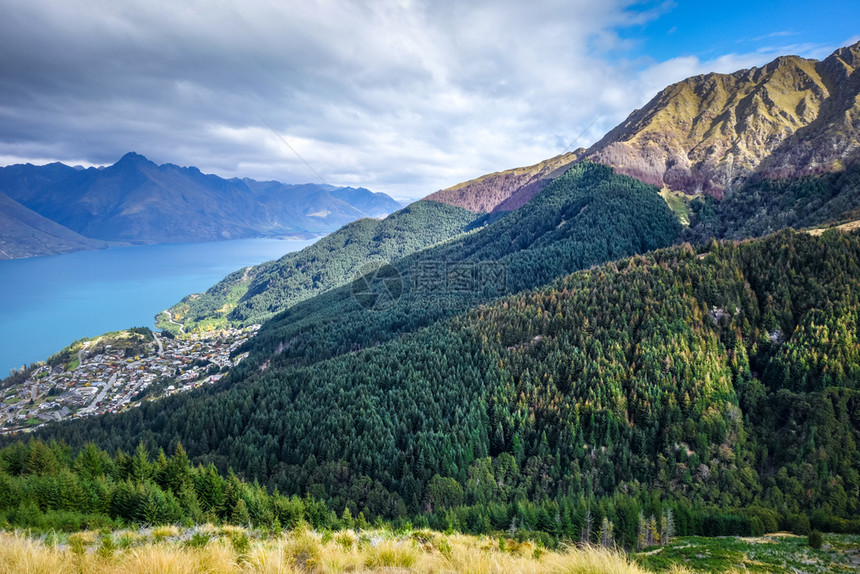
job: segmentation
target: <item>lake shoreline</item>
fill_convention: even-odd
[[[122,246],[37,257],[0,260],[0,373],[2,379],[13,369],[45,360],[74,341],[136,326],[155,328],[155,316],[187,295],[204,291],[235,270],[274,259],[303,248],[317,241],[318,236],[311,239],[246,239],[199,243]]]

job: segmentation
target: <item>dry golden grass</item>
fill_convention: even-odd
[[[65,572],[72,572],[76,571],[75,556],[69,552],[47,547],[43,543],[35,541],[20,535],[12,534],[3,534],[0,538],[0,573],[54,574]]]
[[[860,220],[857,220],[846,223],[830,228],[818,228],[806,230],[810,235],[816,236],[820,236],[826,231],[830,229],[836,229],[846,233],[854,230],[860,228]]]
[[[256,573],[267,574],[369,572],[461,573],[478,574],[510,573],[549,574],[646,574],[645,570],[633,563],[622,553],[600,548],[570,548],[558,551],[544,551],[531,544],[508,541],[501,548],[496,539],[461,535],[446,535],[425,531],[406,536],[396,536],[380,531],[356,533],[342,532],[326,536],[307,530],[300,530],[272,538],[257,538],[240,529],[219,530],[212,527],[197,529],[213,536],[204,546],[187,544],[189,536],[178,529],[151,531],[138,536],[131,547],[112,546],[110,541],[130,536],[127,531],[110,534],[78,533],[53,546],[17,533],[0,532],[0,574],[115,574],[237,574]],[[675,569],[672,574],[690,574],[685,570]]]

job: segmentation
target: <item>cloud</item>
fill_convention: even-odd
[[[777,38],[793,36],[799,35],[799,33],[794,31],[785,30],[781,30],[762,35],[752,38],[744,38],[737,40],[738,43],[753,42],[758,42],[764,40],[769,40],[773,38]]]
[[[631,43],[618,37],[618,29],[645,24],[671,8],[671,3],[642,4],[631,0],[429,2],[417,0],[262,2],[236,4],[215,0],[124,2],[96,0],[80,3],[45,0],[6,0],[0,28],[0,161],[56,160],[87,165],[111,163],[132,149],[157,161],[193,165],[225,177],[240,176],[295,182],[313,181],[316,177],[265,125],[270,123],[329,183],[361,185],[402,198],[420,196],[483,173],[533,163],[559,153],[588,126],[578,145],[588,145],[666,84],[715,65],[722,68],[747,62],[763,63],[761,52],[708,62],[682,58],[663,63],[619,58]]]

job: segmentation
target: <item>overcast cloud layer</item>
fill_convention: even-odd
[[[330,184],[363,186],[401,198],[415,198],[485,173],[529,164],[593,142],[667,84],[697,73],[732,70],[765,63],[784,50],[820,58],[839,45],[777,43],[767,49],[718,55],[706,61],[692,55],[659,62],[637,54],[636,42],[618,35],[663,15],[671,5],[635,6],[625,0],[521,2],[326,1],[231,3],[212,1],[162,2],[0,0],[0,164],[56,161],[94,166],[113,163],[127,151],[138,151],[154,161],[196,166],[224,177],[241,176],[297,183],[316,180],[315,176],[266,125],[271,124]]]

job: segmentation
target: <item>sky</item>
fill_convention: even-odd
[[[765,64],[779,55],[792,54],[821,59],[840,47],[860,40],[860,13],[855,0],[820,3],[793,0],[773,1],[490,0],[246,1],[0,0],[0,165],[61,161],[70,165],[110,165],[132,150],[156,162],[192,165],[218,176],[362,186],[402,199],[414,199],[483,174],[531,164],[592,143],[668,84],[700,73],[732,71]]]

